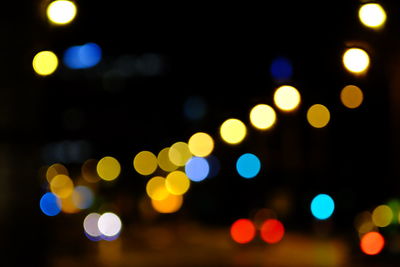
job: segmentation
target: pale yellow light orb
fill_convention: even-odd
[[[252,108],[250,112],[250,121],[252,125],[256,128],[261,130],[265,130],[270,128],[275,124],[276,118],[276,114],[274,110],[271,106],[264,104],[259,104]]]
[[[368,68],[370,64],[370,60],[369,56],[365,50],[358,48],[351,48],[346,50],[343,56],[342,60],[345,67],[348,71],[353,73],[356,74],[360,74],[365,72]]]
[[[50,22],[51,22],[57,25],[64,25],[70,23],[76,16],[77,12],[77,8],[75,3],[71,1],[63,0],[58,0],[50,3],[47,8],[47,16]]]
[[[300,93],[299,92],[295,87],[286,85],[285,85],[278,87],[274,94],[274,102],[277,107],[281,110],[287,112],[295,110],[299,106],[301,99]]]
[[[237,119],[232,118],[227,120],[221,125],[220,129],[220,133],[221,137],[226,143],[231,144],[238,144],[243,141],[247,133],[247,129],[244,123],[241,121]]]
[[[368,3],[361,6],[358,13],[359,18],[363,25],[374,29],[378,29],[382,27],[386,21],[386,13],[385,11],[380,4],[376,3]]]

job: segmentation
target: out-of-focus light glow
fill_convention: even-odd
[[[329,218],[333,214],[335,206],[333,199],[328,195],[326,194],[320,194],[313,198],[310,206],[312,214],[316,219],[321,220],[325,220]]]
[[[286,81],[290,79],[292,75],[293,71],[292,65],[290,61],[286,58],[282,57],[277,57],[279,58],[274,59],[272,63],[271,62],[270,71],[272,76],[274,80],[279,81]]]
[[[158,200],[162,200],[166,198],[169,194],[169,193],[166,187],[165,181],[166,179],[160,176],[156,176],[152,178],[147,182],[146,189],[147,195],[152,199]]]
[[[151,203],[154,210],[160,213],[172,213],[176,212],[182,207],[183,203],[183,196],[181,195],[177,195],[169,194],[165,199],[161,200],[159,200],[151,199]]]
[[[364,234],[373,230],[374,230],[375,226],[372,220],[372,215],[370,212],[366,211],[364,211],[356,216],[354,223],[355,227],[357,230],[359,234]]]
[[[377,29],[381,28],[384,24],[386,20],[386,13],[385,11],[380,4],[376,3],[368,3],[361,6],[358,13],[359,18],[363,25],[364,25],[371,28]]]
[[[247,133],[247,129],[244,123],[241,121],[237,119],[232,118],[225,121],[224,121],[220,128],[220,133],[221,137],[226,143],[231,144],[238,144],[243,141]]]
[[[346,69],[351,72],[356,74],[360,74],[365,72],[368,68],[370,64],[370,60],[369,56],[365,50],[358,48],[349,48],[351,49],[347,49],[343,55],[343,63]]]
[[[122,224],[120,218],[115,214],[111,212],[108,212],[101,215],[98,220],[98,228],[101,233],[102,234],[107,237],[112,237],[117,235],[121,232]]]
[[[76,206],[72,198],[72,194],[66,198],[62,198],[61,201],[61,208],[62,212],[69,214],[72,214],[77,213],[81,211],[81,209]]]
[[[141,151],[134,157],[133,164],[134,168],[139,174],[144,175],[151,175],[156,170],[158,165],[157,160],[157,158],[152,152],[148,151]]]
[[[368,255],[376,255],[380,253],[384,247],[385,243],[385,239],[384,238],[380,233],[376,232],[370,232],[362,236],[360,243],[360,247],[363,252]]]
[[[392,222],[393,218],[393,213],[390,207],[386,205],[379,205],[373,210],[372,215],[372,220],[375,225],[379,227],[385,227],[389,225]]]
[[[285,231],[283,224],[278,220],[276,219],[267,219],[263,224],[261,227],[261,238],[267,243],[271,244],[278,243],[283,238]]]
[[[211,155],[206,158],[206,159],[208,163],[209,167],[209,173],[207,177],[208,178],[212,178],[217,176],[220,170],[220,162],[218,158],[214,155]]]
[[[275,93],[274,94],[274,102],[277,107],[281,110],[287,112],[293,111],[296,110],[300,103],[301,99],[300,93],[299,92],[295,87],[286,85],[283,85],[276,89]]]
[[[319,104],[315,104],[308,109],[307,114],[307,120],[312,127],[317,128],[322,128],[326,126],[329,123],[330,119],[330,113],[328,109],[323,105]]]
[[[271,106],[264,104],[259,104],[252,108],[250,112],[250,121],[252,125],[256,128],[261,130],[265,130],[270,128],[275,124],[276,118],[276,114],[274,110]]]
[[[50,75],[57,69],[58,65],[58,59],[55,53],[51,51],[41,51],[35,55],[33,59],[32,64],[34,70],[38,75],[45,76]]]
[[[248,243],[254,239],[256,233],[256,229],[253,223],[253,222],[248,219],[237,219],[232,225],[230,229],[230,233],[233,240],[238,243],[243,244]]]
[[[363,94],[362,90],[358,87],[354,85],[346,85],[342,90],[340,94],[340,98],[343,105],[349,108],[353,109],[358,107],[362,104],[363,98]]]
[[[247,153],[240,156],[236,163],[236,168],[240,176],[244,178],[254,178],[259,172],[261,168],[261,163],[258,157],[253,154],[249,153]]]
[[[66,175],[68,176],[69,174],[67,168],[63,165],[59,163],[55,163],[48,167],[46,173],[46,178],[49,184],[50,182],[51,184],[51,180],[56,176],[60,174]]]
[[[77,9],[75,3],[71,1],[63,0],[58,0],[50,3],[47,8],[47,16],[50,21],[55,24],[60,25],[64,25],[70,23],[75,17],[77,13]]]
[[[73,182],[70,177],[69,177],[65,175],[61,174],[60,175],[56,175],[51,181],[50,186],[51,191],[60,198],[65,198],[69,197],[72,193],[74,188]]]
[[[205,157],[211,154],[214,148],[214,141],[212,137],[208,134],[203,132],[197,132],[191,136],[188,142],[188,146],[191,153],[196,156],[201,157]]]
[[[168,192],[174,195],[181,195],[185,194],[188,190],[190,186],[190,181],[189,179],[184,172],[180,171],[173,171],[167,175],[165,182],[166,190],[167,188]]]
[[[169,152],[169,158],[171,162],[177,166],[184,166],[191,157],[192,155],[189,149],[189,147],[187,143],[183,142],[175,142],[170,148],[168,154]]]
[[[98,160],[92,159],[88,159],[82,164],[81,169],[81,174],[84,180],[90,183],[94,183],[98,182],[101,178],[98,176],[97,169]]]
[[[161,169],[167,172],[171,172],[177,169],[178,167],[178,166],[171,162],[170,158],[169,157],[169,147],[162,149],[159,153],[157,157],[158,164]]]
[[[399,223],[398,218],[399,213],[400,215],[400,200],[398,199],[391,199],[387,204],[390,208],[391,209],[393,214],[393,218],[391,223],[393,224],[397,224]]]
[[[265,208],[261,208],[255,212],[254,216],[252,216],[252,220],[254,223],[256,227],[256,228],[260,230],[265,221],[269,219],[276,219],[277,216],[275,211],[271,209]]]
[[[184,113],[185,117],[191,120],[198,120],[203,118],[206,113],[207,109],[207,105],[205,101],[202,97],[196,96],[190,96],[184,103]]]
[[[93,191],[88,187],[86,186],[76,186],[72,194],[72,200],[75,206],[79,208],[80,209],[85,209],[90,208],[93,203],[94,197]]]
[[[101,178],[104,180],[109,181],[115,180],[120,174],[121,170],[121,166],[117,159],[113,158],[115,157],[105,156],[107,157],[103,157],[98,163],[96,169],[99,176]]]
[[[98,222],[101,215],[97,213],[89,213],[85,218],[83,222],[83,227],[85,232],[89,237],[96,238],[100,238],[101,234],[102,234],[99,229],[98,226]]]
[[[188,162],[185,167],[185,172],[188,178],[193,181],[198,182],[202,181],[203,180],[208,176],[210,168],[209,167],[208,161],[204,158],[198,157],[192,157]]]
[[[54,216],[60,213],[61,209],[61,201],[55,194],[48,192],[41,197],[40,202],[40,208],[43,213],[48,216]]]
[[[101,60],[102,56],[102,51],[99,45],[92,43],[87,43],[80,46],[73,46],[69,48],[64,52],[63,61],[66,66],[71,69],[84,69],[93,67],[98,64]]]

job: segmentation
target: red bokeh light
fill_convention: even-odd
[[[380,233],[376,232],[370,232],[362,236],[360,243],[361,250],[366,254],[369,255],[375,255],[380,253],[383,248],[385,244],[385,242],[384,238]]]
[[[253,240],[255,236],[256,230],[255,226],[254,226],[253,222],[248,219],[237,219],[232,225],[230,230],[231,236],[234,241],[238,243],[243,244],[247,243]]]
[[[283,224],[278,220],[276,219],[268,219],[262,224],[261,229],[261,237],[266,243],[273,244],[278,242],[283,238],[285,231]]]

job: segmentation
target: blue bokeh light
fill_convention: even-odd
[[[282,57],[277,57],[279,58],[274,59],[272,63],[271,62],[270,71],[272,76],[274,80],[279,81],[286,81],[290,79],[293,71],[291,62],[286,58]]]
[[[61,209],[61,203],[59,199],[55,194],[48,192],[41,197],[40,202],[40,208],[45,215],[50,216],[54,216],[60,213]]]
[[[90,68],[98,64],[101,60],[102,56],[102,52],[101,47],[94,43],[89,43],[79,46],[73,46],[67,49],[64,53],[63,61],[65,65],[69,68],[74,69],[81,69]]]
[[[310,206],[312,214],[316,219],[321,220],[325,220],[329,218],[333,213],[335,208],[335,205],[333,200],[329,195],[325,194],[320,194],[313,198]]]
[[[72,197],[74,204],[80,209],[86,209],[90,207],[93,203],[94,195],[91,189],[85,186],[77,186],[74,190]]]
[[[236,169],[240,176],[247,179],[255,177],[259,172],[261,168],[261,163],[258,157],[253,154],[249,153],[246,153],[239,157],[236,164]]]
[[[192,157],[187,163],[185,166],[185,170],[186,174],[190,180],[197,182],[199,182],[203,180],[208,176],[210,168],[209,165],[208,161],[204,158],[200,157]]]

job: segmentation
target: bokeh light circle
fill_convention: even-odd
[[[363,100],[363,94],[362,90],[358,87],[354,85],[346,85],[342,90],[340,94],[340,97],[342,104],[348,108],[353,109],[358,107],[362,104]]]
[[[49,20],[53,23],[58,25],[62,25],[70,23],[75,17],[77,13],[77,9],[75,3],[71,1],[65,0],[58,0],[50,3],[47,8],[47,16]]]
[[[54,216],[60,213],[61,209],[61,201],[55,194],[48,192],[41,197],[40,202],[40,208],[43,213],[48,216]]]
[[[278,220],[276,219],[267,219],[262,225],[260,230],[261,232],[261,238],[267,243],[271,244],[278,243],[283,238],[285,231],[283,224]]]
[[[74,188],[74,186],[73,182],[70,177],[67,176],[62,174],[58,174],[60,175],[56,175],[51,181],[50,184],[50,188],[52,192],[60,198],[66,198],[70,196],[73,192]]]
[[[325,194],[320,194],[313,198],[310,206],[311,210],[313,216],[319,220],[325,220],[329,218],[333,214],[335,207],[334,201],[333,200],[329,195]]]
[[[183,197],[182,195],[178,195],[168,194],[169,195],[165,198],[161,200],[151,199],[151,204],[154,210],[160,213],[174,213],[176,212],[182,207],[183,203]]]
[[[375,225],[379,227],[385,227],[389,225],[392,222],[393,218],[393,212],[391,208],[389,206],[385,205],[379,205],[373,210],[372,215],[372,220],[374,224]]]
[[[205,157],[211,154],[214,148],[214,141],[212,137],[208,134],[203,132],[197,132],[191,136],[188,142],[188,146],[191,153],[195,156],[201,157]]]
[[[236,242],[240,244],[243,244],[248,243],[254,239],[256,233],[256,229],[253,222],[248,219],[237,219],[231,226],[230,230],[231,238]]]
[[[276,89],[275,93],[274,94],[274,102],[277,107],[281,110],[285,112],[288,112],[296,110],[299,105],[301,101],[301,97],[299,92],[295,87],[287,85],[283,85]]]
[[[171,161],[169,157],[169,152],[170,148],[169,147],[165,147],[167,148],[162,149],[157,156],[157,160],[159,167],[163,170],[167,172],[170,172],[175,170],[179,167],[172,162]]]
[[[329,123],[330,119],[330,113],[328,109],[324,105],[318,104],[314,104],[308,109],[307,114],[307,120],[312,127],[317,128],[322,128],[326,126]]]
[[[236,167],[238,174],[244,178],[254,178],[259,172],[261,168],[261,163],[258,157],[253,154],[249,153],[244,153],[246,154],[241,155],[237,161],[236,163]]]
[[[256,128],[261,130],[265,130],[270,128],[275,124],[276,118],[276,114],[274,110],[271,106],[264,104],[259,104],[257,105],[251,109],[250,114],[250,121],[252,125]]]
[[[97,164],[97,172],[100,178],[101,178],[106,181],[111,181],[116,179],[120,174],[121,170],[121,166],[117,159],[113,158],[115,157],[106,156],[99,160]]]
[[[57,68],[59,63],[58,62],[58,58],[54,52],[50,51],[41,51],[34,56],[32,63],[33,68],[35,72],[39,75],[43,76],[47,76],[53,73]]]
[[[359,18],[363,25],[364,25],[371,28],[377,29],[382,27],[386,21],[386,13],[382,6],[380,4],[376,3],[368,3],[361,6],[358,13]]]
[[[108,212],[101,215],[98,220],[98,228],[101,233],[107,237],[110,237],[118,235],[121,230],[122,226],[122,223],[120,219],[116,214],[109,212]]]
[[[247,133],[247,129],[244,123],[241,121],[237,119],[231,118],[223,122],[220,128],[220,135],[223,140],[224,141],[229,144],[238,144],[243,141]]]
[[[168,153],[169,159],[174,165],[179,166],[184,166],[190,158],[191,158],[192,154],[187,143],[183,142],[175,142],[169,149]]]
[[[100,237],[101,235],[101,233],[98,227],[98,222],[101,215],[97,213],[89,213],[85,218],[83,222],[83,227],[86,234],[92,237]]]
[[[169,194],[169,193],[166,187],[165,181],[166,179],[160,176],[155,176],[148,181],[146,187],[146,192],[148,196],[152,199],[158,200],[162,200],[166,198]]]
[[[385,243],[385,239],[384,238],[380,233],[376,232],[370,232],[362,236],[360,243],[360,247],[363,252],[368,255],[376,255],[380,253],[384,247]]]
[[[152,152],[148,151],[141,151],[134,157],[133,164],[134,168],[139,174],[144,175],[151,175],[156,170],[158,165],[157,160],[157,158]]]
[[[75,187],[75,188],[72,194],[72,200],[75,206],[80,209],[86,209],[90,207],[93,203],[94,199],[94,195],[92,190],[89,187],[80,185],[80,186]]]
[[[188,162],[185,167],[185,172],[188,178],[193,181],[198,182],[199,182],[205,179],[208,175],[210,170],[208,161],[204,158],[198,157],[192,157]]]
[[[360,74],[366,71],[368,68],[370,64],[370,59],[368,54],[365,50],[358,48],[351,48],[346,50],[344,54],[342,59],[344,65],[347,70],[355,74]]]
[[[166,177],[165,181],[165,185],[168,192],[174,195],[182,195],[186,193],[189,189],[190,185],[190,181],[189,179],[184,172],[180,171],[174,171],[170,173]]]
[[[290,79],[292,75],[293,71],[292,65],[290,61],[287,58],[283,57],[278,57],[272,61],[270,68],[270,72],[275,81],[286,81]]]

